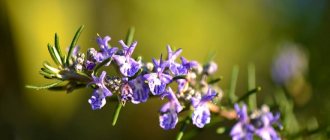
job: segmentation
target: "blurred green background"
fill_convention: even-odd
[[[329,84],[330,70],[329,56],[330,52],[330,17],[329,2],[325,0],[256,0],[252,1],[224,0],[170,0],[166,1],[150,0],[146,1],[138,0],[117,1],[95,0],[50,0],[46,1],[38,0],[1,0],[0,5],[0,125],[0,139],[97,139],[174,139],[178,129],[171,131],[163,131],[158,124],[158,109],[165,102],[158,99],[150,100],[146,103],[137,105],[127,104],[122,111],[116,127],[112,127],[111,122],[115,104],[110,102],[100,111],[92,111],[87,101],[91,93],[90,89],[77,90],[70,94],[41,90],[37,91],[24,88],[25,84],[39,84],[52,83],[38,74],[42,62],[51,60],[46,45],[53,42],[54,32],[59,33],[62,50],[68,46],[77,28],[82,24],[86,27],[78,42],[84,52],[90,47],[98,47],[95,40],[97,32],[100,36],[108,35],[112,37],[111,46],[119,46],[117,41],[124,38],[129,26],[135,26],[135,40],[139,41],[134,55],[140,55],[147,61],[166,53],[165,45],[169,44],[176,48],[183,48],[182,55],[189,59],[206,62],[208,57],[215,54],[214,61],[218,62],[219,70],[216,74],[224,76],[220,85],[226,92],[230,79],[231,70],[235,64],[239,65],[240,69],[237,91],[239,96],[247,90],[247,67],[248,63],[254,63],[256,67],[257,84],[264,88],[258,96],[259,103],[264,101],[273,94],[276,87],[271,78],[271,68],[274,56],[283,42],[291,42],[299,45],[305,50],[309,60],[308,71],[304,78],[309,88],[307,94],[311,96],[304,103],[295,103],[295,112],[300,121],[313,116],[317,118],[320,124],[327,124],[330,120]],[[207,138],[218,139],[222,136],[215,133],[215,129],[203,130],[195,139]]]

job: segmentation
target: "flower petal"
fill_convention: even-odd
[[[161,81],[157,76],[157,73],[150,73],[152,74],[147,74],[143,76],[147,79],[150,90],[151,91],[153,95],[158,95],[164,92],[166,87],[166,84]]]
[[[92,96],[88,101],[90,104],[93,110],[101,109],[106,103],[105,96],[101,95],[100,95],[99,91],[100,92],[99,90],[95,90]]]
[[[159,118],[161,128],[163,128],[165,130],[174,129],[178,121],[178,117],[176,113],[172,112],[167,112],[167,113],[160,115]]]
[[[130,81],[129,83],[132,88],[133,92],[132,101],[132,103],[137,104],[142,102],[146,102],[149,96],[149,89],[148,85],[144,82],[144,78],[141,76],[139,76],[135,79]]]
[[[203,128],[206,124],[210,123],[210,111],[206,104],[202,104],[204,105],[201,105],[196,108],[195,109],[192,115],[192,118],[193,124],[200,128]]]

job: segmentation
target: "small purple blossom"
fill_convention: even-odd
[[[100,50],[101,51],[97,51],[93,48],[89,48],[87,52],[87,59],[85,62],[85,66],[87,70],[93,70],[98,62],[99,63],[100,63],[109,58],[110,58],[117,52],[118,48],[114,47],[110,47],[108,43],[111,39],[109,36],[106,36],[103,38],[99,36],[98,36],[96,40],[99,46]],[[111,62],[110,60],[105,66],[109,66]]]
[[[99,64],[100,63],[106,59],[110,58],[117,52],[118,48],[114,47],[110,47],[108,44],[108,40],[109,41],[112,39],[108,36],[106,36],[103,38],[99,36],[97,39],[97,42],[100,48],[100,52],[98,52],[96,56],[96,60]],[[111,63],[109,62],[104,66],[107,66]]]
[[[280,114],[272,115],[274,114],[268,111],[262,111],[261,114],[259,114],[254,118],[251,119],[251,123],[255,126],[255,133],[261,138],[265,140],[279,140],[281,139],[278,135],[275,130],[272,126],[273,124],[277,124],[280,128],[281,127],[283,126],[278,122],[280,117]]]
[[[187,80],[185,79],[179,79],[175,81],[178,83],[178,92],[181,93],[185,91],[188,87],[189,85]]]
[[[179,64],[174,61],[179,57],[179,56],[182,52],[182,49],[181,48],[176,50],[176,51],[173,52],[173,51],[169,45],[167,47],[168,56],[167,58],[167,62],[169,66],[169,68],[172,72],[173,74],[175,70],[176,72],[177,70],[176,66],[179,65]]]
[[[89,48],[87,51],[87,60],[85,62],[85,66],[87,70],[93,70],[96,65],[97,57],[96,59],[98,52],[93,48]]]
[[[188,77],[189,71],[193,68],[197,67],[198,65],[199,64],[195,61],[190,61],[190,62],[185,59],[184,57],[180,57],[182,63],[181,64],[177,64],[177,63],[172,65],[172,69],[171,69],[173,74],[176,76],[185,75]],[[185,91],[183,90],[187,87],[188,83],[188,80],[186,79],[177,79],[176,81],[178,84],[178,88],[179,92]]]
[[[209,75],[213,74],[217,71],[218,67],[216,63],[213,61],[210,62],[206,65],[203,66],[203,72]]]
[[[172,76],[168,74],[164,73],[163,74],[164,69],[168,66],[168,63],[163,61],[161,56],[159,61],[153,59],[154,67],[155,65],[154,69],[156,72],[148,74],[145,74],[144,77],[148,82],[149,88],[153,95],[158,95],[164,92],[167,84],[171,82],[172,78]]]
[[[129,83],[132,88],[133,92],[132,99],[132,103],[137,104],[142,102],[146,102],[149,96],[149,89],[148,84],[144,83],[145,79],[144,77],[140,75],[141,76],[139,76],[134,79],[130,81],[129,82]]]
[[[112,96],[112,95],[111,91],[105,86],[104,81],[106,74],[106,73],[107,72],[103,71],[100,76],[100,77],[93,76],[93,82],[97,87],[97,89],[95,89],[92,96],[88,101],[90,103],[93,110],[101,109],[106,103],[105,97]]]
[[[235,124],[230,133],[230,136],[231,134],[233,140],[241,140],[245,139],[248,140],[253,140],[254,127],[250,124],[249,123],[249,117],[247,113],[247,106],[244,104],[241,109],[238,104],[235,104],[234,107],[236,111],[239,121]]]
[[[181,64],[173,64],[171,69],[172,73],[176,76],[180,75],[184,75],[188,74],[189,70],[191,70],[193,68],[198,66],[198,63],[195,61],[190,61],[190,62],[186,59],[184,57],[180,57],[181,61]]]
[[[85,65],[86,69],[89,70],[93,70],[96,65],[96,63],[92,61],[88,60],[86,60]]]
[[[75,46],[73,49],[72,56],[77,56],[80,51],[80,46]]]
[[[97,40],[97,42],[99,46],[102,51],[107,50],[109,48],[109,44],[108,43],[111,39],[111,37],[107,36],[106,36],[103,38],[99,36],[98,35],[96,42]]]
[[[273,62],[272,69],[272,79],[278,84],[283,85],[290,81],[291,80],[296,77],[302,76],[306,73],[308,66],[308,59],[306,53],[300,48],[296,45],[291,43],[289,43],[280,49],[278,54],[276,57]]]
[[[142,66],[140,62],[138,62],[132,58],[131,57],[132,54],[137,44],[137,42],[136,41],[132,43],[129,47],[122,41],[124,40],[120,40],[119,43],[122,45],[123,49],[123,55],[114,55],[113,57],[114,59],[117,63],[120,68],[120,72],[125,76],[131,77],[135,75],[141,67]]]
[[[210,88],[209,88],[206,94],[199,99],[193,98],[192,99],[192,104],[194,108],[194,111],[192,115],[192,120],[193,124],[200,128],[203,128],[206,124],[210,123],[210,111],[207,105],[207,101],[208,102],[214,99],[217,95],[216,91]]]
[[[71,55],[73,56],[77,56],[80,51],[80,46],[76,45],[78,46],[74,46],[73,51],[72,49],[72,54]],[[70,48],[71,47],[67,47],[66,50],[68,52]]]
[[[181,48],[176,50],[176,51],[173,52],[173,51],[169,45],[167,45],[167,49],[168,55],[167,61],[170,63],[173,63],[178,56],[182,53],[182,49]]]
[[[183,109],[178,100],[176,96],[173,92],[171,88],[169,87],[167,91],[163,94],[168,98],[169,102],[166,103],[161,107],[160,112],[159,120],[160,122],[160,126],[165,130],[174,129],[178,121],[178,113]]]
[[[128,82],[124,83],[121,87],[121,95],[120,93],[121,97],[121,101],[124,105],[127,101],[131,101],[133,97],[133,91],[129,83]]]
[[[279,114],[273,115],[268,109],[259,111],[257,111],[249,117],[247,113],[247,108],[245,104],[240,109],[238,105],[239,104],[235,104],[235,109],[237,113],[239,121],[235,124],[230,133],[232,137],[232,139],[238,140],[245,139],[252,140],[254,134],[258,135],[261,139],[266,140],[279,140],[281,139],[276,132],[272,125],[275,124],[279,125],[281,127],[280,123],[278,121],[280,116]]]
[[[238,117],[241,122],[247,123],[249,120],[248,121],[249,117],[247,113],[247,107],[244,103],[241,109],[238,104],[235,104],[234,107]]]

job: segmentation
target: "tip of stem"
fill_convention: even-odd
[[[256,89],[257,93],[258,92],[262,90],[261,86],[258,86]]]

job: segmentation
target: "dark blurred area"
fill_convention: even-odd
[[[134,105],[129,103],[123,108],[116,127],[111,126],[112,118],[115,107],[115,103],[108,103],[102,110],[92,111],[87,101],[91,93],[91,89],[80,89],[70,93],[41,90],[26,89],[23,85],[30,84],[42,85],[52,82],[37,74],[43,62],[51,60],[46,46],[48,42],[52,43],[55,31],[59,34],[61,46],[63,50],[68,46],[75,31],[81,24],[86,26],[78,43],[84,52],[90,47],[97,47],[96,40],[96,34],[109,35],[113,38],[110,43],[114,46],[118,46],[118,40],[123,39],[129,27],[134,26],[136,30],[135,39],[139,42],[135,54],[142,56],[145,61],[150,61],[154,57],[158,58],[161,53],[166,54],[165,46],[169,44],[176,48],[183,48],[183,55],[190,60],[194,59],[202,63],[208,60],[211,55],[215,54],[214,61],[218,63],[219,68],[218,75],[225,77],[219,84],[224,91],[228,90],[231,71],[234,65],[238,65],[240,69],[237,87],[237,94],[241,95],[247,91],[247,67],[249,63],[254,63],[256,70],[256,81],[263,89],[258,96],[258,103],[272,103],[268,99],[273,97],[280,84],[272,78],[273,64],[280,49],[287,45],[296,47],[303,52],[292,64],[303,63],[297,67],[305,69],[300,76],[296,74],[293,81],[283,84],[288,91],[288,95],[294,102],[294,110],[299,124],[310,118],[315,118],[319,125],[327,125],[330,120],[330,85],[330,65],[328,57],[330,53],[330,14],[329,1],[323,0],[292,0],[288,1],[268,0],[258,0],[251,2],[226,0],[222,1],[212,0],[207,1],[193,0],[176,1],[172,0],[165,2],[149,0],[145,1],[133,0],[124,1],[86,0],[79,1],[53,0],[48,1],[34,0],[27,1],[17,0],[1,0],[0,6],[0,69],[0,139],[30,140],[41,139],[156,139],[174,139],[179,127],[171,131],[164,131],[159,127],[158,116],[158,110],[164,101],[157,99],[152,99],[145,103]],[[213,139],[228,138],[215,133],[216,129],[203,129],[194,139]],[[300,72],[293,69],[294,74]]]

